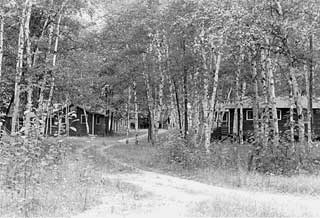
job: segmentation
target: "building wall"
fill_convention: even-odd
[[[290,112],[289,108],[279,108],[277,109],[281,111],[281,118],[278,122],[279,128],[280,133],[285,131],[289,129],[289,116]],[[249,108],[244,108],[243,111],[243,127],[244,135],[245,135],[249,132],[253,132],[253,120],[248,120],[247,117],[247,112],[251,110],[253,110]],[[235,109],[231,109],[229,110],[230,116],[230,123],[228,123],[229,131],[230,129],[229,134],[233,134],[233,126],[234,126],[233,122],[235,114]],[[320,109],[319,112],[315,116],[315,123],[318,123],[318,125],[314,125],[314,128],[319,127],[318,131],[320,132]],[[227,135],[220,131],[214,131],[214,134],[220,134]],[[239,129],[240,120],[240,116],[238,119],[238,127]],[[296,121],[297,120],[297,116],[295,115],[294,117]],[[240,109],[238,109],[238,114],[240,114]]]
[[[89,132],[91,134],[93,134],[92,130],[93,116],[94,118],[94,135],[103,136],[107,135],[106,134],[106,117],[102,115],[98,114],[87,113],[88,118]],[[70,126],[74,127],[77,131],[76,132],[71,130],[70,131],[70,135],[77,136],[83,136],[87,135],[87,131],[86,126],[83,109],[82,109],[78,107],[76,109],[77,118],[70,120]],[[98,119],[100,120],[100,124],[97,123]],[[81,117],[84,117],[82,118],[84,122],[81,122]]]

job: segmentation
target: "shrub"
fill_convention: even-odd
[[[167,141],[163,143],[163,150],[167,152],[166,156],[169,163],[175,164],[180,166],[185,169],[191,169],[205,167],[210,164],[210,155],[206,153],[206,152],[203,146],[197,146],[192,139],[192,135],[189,135],[185,140],[182,136],[178,131],[171,131]]]
[[[12,195],[16,200],[16,206],[21,213],[27,216],[34,211],[37,206],[38,202],[34,195],[40,187],[42,174],[47,171],[51,171],[61,164],[68,151],[68,146],[61,142],[55,143],[49,143],[45,141],[33,138],[28,138],[20,136],[11,137],[7,136],[0,143],[0,154],[1,158],[0,167],[0,185],[3,191],[12,193]]]

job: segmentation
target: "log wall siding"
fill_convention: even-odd
[[[290,129],[289,125],[290,113],[290,109],[288,108],[278,108],[276,109],[281,111],[281,118],[282,119],[278,120],[279,130],[280,134],[282,134],[286,131]],[[225,131],[221,131],[221,127],[219,125],[218,129],[213,130],[213,138],[220,138],[221,136],[232,135],[232,134],[237,135],[233,133],[233,120],[235,112],[235,109],[229,109],[230,115],[230,122],[228,125],[230,131],[226,135]],[[253,132],[254,127],[253,126],[253,120],[247,120],[247,111],[252,110],[251,108],[244,108],[243,130],[245,135],[249,132]],[[313,126],[312,124],[313,132],[314,134],[320,136],[320,109],[313,109],[314,119]],[[298,119],[296,109],[294,112],[294,120],[297,122]],[[239,119],[238,122],[240,122]]]

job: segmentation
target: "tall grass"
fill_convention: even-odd
[[[248,189],[258,191],[320,195],[320,177],[315,169],[313,174],[302,170],[296,172],[289,175],[279,175],[271,173],[263,173],[255,171],[248,171],[248,166],[250,145],[246,145],[240,146],[239,144],[227,142],[212,142],[211,153],[207,154],[201,147],[196,147],[175,135],[163,135],[158,146],[152,146],[145,141],[137,145],[117,146],[107,150],[106,154],[143,169],[165,173],[199,181],[210,184],[226,187],[231,187]],[[314,155],[317,152],[313,151]]]
[[[37,153],[37,161],[30,161],[26,166],[26,161],[31,150],[26,149],[25,152],[21,152],[21,156],[17,157],[21,149],[26,147],[20,139],[17,141],[11,138],[10,141],[3,141],[1,146],[2,156],[0,172],[0,217],[62,217],[73,215],[93,207],[101,202],[102,197],[111,192],[115,192],[119,191],[118,186],[105,179],[104,174],[108,171],[115,171],[124,167],[113,164],[107,164],[105,159],[103,168],[96,163],[97,159],[94,155],[91,150],[84,151],[84,146],[79,143],[79,146],[62,143],[58,140],[52,140],[39,142],[37,146],[41,147],[41,152]]]

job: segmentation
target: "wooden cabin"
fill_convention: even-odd
[[[57,135],[59,128],[59,121],[60,123],[60,130],[63,131],[59,134],[66,134],[66,128],[65,115],[68,108],[69,126],[69,136],[84,136],[88,135],[87,132],[86,122],[85,115],[83,107],[79,106],[72,105],[67,107],[57,107],[52,114],[47,122],[48,123],[46,132],[50,135]],[[89,133],[91,135],[104,136],[107,134],[108,118],[107,113],[102,110],[98,111],[94,111],[92,110],[86,109],[87,119],[88,119]]]
[[[218,116],[218,122],[217,126],[213,129],[213,138],[219,138],[227,136],[238,135],[239,133],[239,127],[238,132],[234,133],[234,118],[237,105],[235,102],[227,102],[229,103],[218,104],[217,107],[220,112]],[[280,134],[290,129],[289,123],[290,115],[290,105],[291,103],[289,97],[277,97],[276,100],[277,115],[278,119],[279,130]],[[253,132],[253,118],[252,99],[248,97],[243,100],[243,127],[244,137]],[[320,101],[316,99],[313,103],[313,127],[312,125],[313,134],[320,135]],[[301,99],[301,103],[304,109],[306,115],[307,102],[307,98],[303,96]],[[264,103],[259,103],[260,111],[265,108]],[[297,122],[298,119],[296,113],[294,111],[294,118]],[[238,107],[238,115],[240,114],[240,110]],[[238,128],[240,120],[238,117]],[[262,99],[258,102],[263,102]]]
[[[115,133],[125,132],[127,128],[127,117],[123,116],[119,113],[114,112],[110,112],[102,109],[98,110],[94,110],[86,109],[87,119],[88,119],[89,133],[90,135],[105,136],[111,135]],[[87,130],[84,110],[82,106],[76,105],[68,105],[69,123],[69,136],[87,136]],[[57,135],[59,128],[59,119],[61,124],[62,128],[60,126],[61,134],[66,134],[65,125],[65,116],[67,107],[60,107],[62,106],[56,108],[50,118],[47,122],[49,122],[48,129],[48,135]],[[143,114],[139,113],[138,126],[139,129],[147,128],[148,123],[148,119]],[[133,130],[134,128],[134,122],[133,117],[130,121],[130,125]]]

